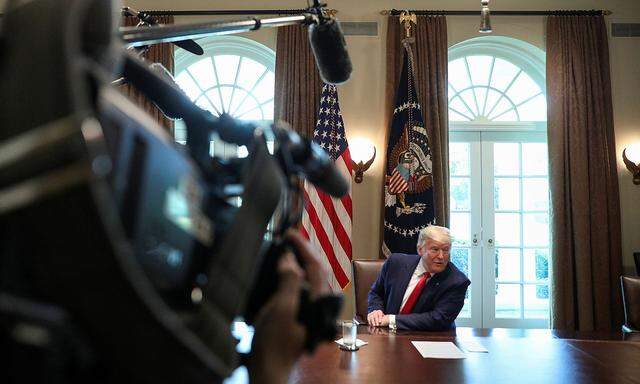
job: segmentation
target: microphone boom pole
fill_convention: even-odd
[[[126,45],[133,47],[149,45],[159,43],[164,43],[180,41],[187,39],[196,39],[216,35],[224,35],[256,30],[266,26],[273,27],[302,24],[310,24],[314,22],[314,15],[310,14],[302,14],[300,15],[260,19],[255,18],[241,21],[213,22],[209,22],[179,25],[165,25],[151,26],[147,28],[124,27],[120,28],[120,34],[122,39]]]

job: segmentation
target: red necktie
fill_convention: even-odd
[[[420,279],[418,283],[413,290],[404,306],[400,309],[400,314],[407,314],[411,313],[416,302],[425,286],[427,279],[431,276],[429,272],[425,272]]]

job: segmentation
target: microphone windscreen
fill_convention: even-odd
[[[254,124],[236,119],[225,113],[222,113],[215,122],[217,132],[221,140],[226,141],[224,142],[240,145],[250,146],[254,141],[254,132],[256,128]]]
[[[318,144],[307,139],[300,138],[299,144],[297,146],[297,150],[292,151],[293,157],[302,167],[308,181],[328,194],[334,197],[339,198],[343,196],[349,192],[349,184],[325,150],[321,148]]]
[[[321,146],[305,137],[302,137],[287,127],[279,124],[274,125],[274,132],[277,139],[279,157],[284,158],[283,153],[288,153],[293,164],[295,164],[297,171],[303,174],[307,180],[331,196],[339,198],[343,196],[349,192],[349,183],[338,169],[329,155]],[[284,163],[289,163],[285,159]]]
[[[319,172],[315,172],[311,174],[307,174],[307,179],[314,185],[333,197],[340,198],[346,195],[349,191],[349,184],[344,177],[333,163],[332,163],[322,168]]]
[[[320,22],[319,24],[311,24],[308,31],[310,44],[315,57],[317,66],[321,77],[324,82],[330,84],[340,84],[346,82],[350,77],[352,70],[352,64],[347,50],[343,32],[338,21],[333,18],[329,18]]]

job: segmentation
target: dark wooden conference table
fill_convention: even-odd
[[[290,378],[291,383],[469,383],[640,383],[640,342],[621,341],[621,335],[590,333],[565,333],[548,330],[484,329],[459,328],[454,332],[391,332],[385,329],[362,326],[358,326],[358,338],[369,343],[355,352],[341,351],[337,345],[322,345],[313,356],[306,356],[301,359]],[[423,358],[410,341],[450,341],[459,346],[458,341],[466,338],[474,339],[487,349],[488,353],[466,353],[466,359],[437,359]]]

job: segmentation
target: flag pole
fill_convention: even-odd
[[[415,86],[415,69],[412,47],[416,40],[415,27],[417,23],[417,15],[406,12],[400,19],[401,25],[405,30],[405,36],[401,36],[402,45],[404,49],[402,69],[397,87],[387,146],[387,168],[385,176],[384,203],[384,213],[382,251],[385,256],[395,253],[415,254],[417,241],[420,231],[434,221],[433,182],[431,167],[431,153],[428,134],[424,126],[424,121]]]
[[[416,14],[407,10],[402,12],[399,18],[400,23],[403,24],[405,31],[405,36],[401,42],[408,56],[410,68],[411,72],[415,74],[415,65],[412,47],[412,45],[416,40],[415,36],[412,36],[412,32],[414,25],[417,26],[417,18]],[[409,121],[412,125],[413,121],[413,114],[411,108],[409,111]]]
[[[413,53],[411,48],[411,44],[415,43],[415,36],[412,36],[413,25],[417,26],[417,18],[416,14],[409,11],[403,11],[399,18],[400,23],[404,26],[405,32],[405,36],[401,42],[407,52],[409,56],[410,63],[413,71],[415,71],[414,60]]]

